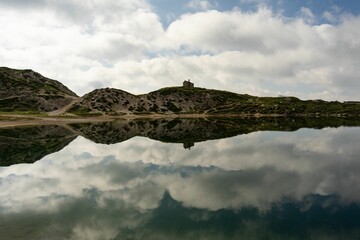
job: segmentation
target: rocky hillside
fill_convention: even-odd
[[[72,107],[69,111],[76,114],[87,114],[91,113],[96,114],[124,114],[133,113],[137,114],[158,113],[164,114],[173,113],[205,113],[213,110],[220,106],[233,103],[235,101],[245,101],[250,97],[247,95],[241,95],[228,92],[198,88],[170,87],[172,88],[164,88],[147,94],[139,95],[134,95],[121,90],[108,88],[95,90],[83,96],[82,101]]]
[[[294,97],[257,97],[244,94],[238,94],[230,92],[200,88],[169,87],[145,94],[136,96],[120,90],[107,88],[95,90],[82,98],[82,101],[72,107],[69,112],[79,115],[85,114],[107,114],[120,115],[132,113],[137,114],[149,114],[153,113],[162,114],[191,114],[195,113],[216,114],[247,114],[251,115],[258,114],[303,115],[338,115],[345,116],[349,115],[360,116],[360,103],[352,102],[347,103],[333,102],[328,102],[320,100],[314,100],[304,101]]]
[[[0,72],[0,111],[19,111],[50,112],[49,115],[69,114],[74,115],[115,115],[138,114],[215,114],[219,115],[226,114],[242,114],[253,115],[257,114],[300,115],[315,115],[360,116],[360,102],[329,102],[318,100],[303,101],[294,97],[259,97],[223,91],[191,87],[172,87],[164,88],[142,95],[135,95],[118,89],[108,88],[94,90],[80,98],[73,92],[59,82],[45,77],[31,70],[18,70],[1,67]]]
[[[4,67],[0,67],[0,111],[23,111],[46,112],[57,110],[71,103],[78,96],[61,83],[55,80],[44,77],[38,73],[31,70],[17,70]]]
[[[95,114],[101,114],[128,113],[132,112],[131,109],[139,103],[139,97],[124,91],[116,89],[104,88],[106,89],[97,89],[87,94],[82,97],[81,101],[73,105],[67,112],[73,113],[78,115]]]

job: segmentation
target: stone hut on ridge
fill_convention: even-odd
[[[193,88],[194,87],[194,83],[191,82],[189,78],[187,81],[186,79],[183,83],[183,87],[189,88]]]

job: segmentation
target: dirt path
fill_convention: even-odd
[[[29,117],[28,119],[19,117],[14,117],[14,118],[7,120],[1,120],[0,123],[0,128],[16,127],[21,126],[42,125],[64,125],[73,123],[77,123],[98,122],[103,122],[112,121],[115,119],[108,118],[104,118],[100,117],[96,118],[55,118],[57,117],[52,118],[48,117],[44,118],[40,117],[35,117],[31,119]]]
[[[81,100],[81,98],[73,98],[72,102],[71,102],[67,105],[61,108],[54,111],[48,113],[48,116],[57,116],[61,115],[65,113],[75,104],[80,102]]]

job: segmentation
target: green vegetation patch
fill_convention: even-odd
[[[91,111],[91,109],[89,109],[89,108],[77,105],[75,105],[71,107],[68,111],[70,113],[72,113],[76,115],[89,115]]]

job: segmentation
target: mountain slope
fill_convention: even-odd
[[[240,94],[224,91],[201,88],[169,87],[141,95],[135,95],[116,89],[97,89],[86,95],[81,99],[83,100],[68,110],[76,114],[130,114],[195,114],[244,114],[249,115],[262,114],[267,115],[271,114],[284,115],[351,115],[356,116],[360,115],[360,104],[356,102],[343,103],[337,102],[328,102],[320,100],[312,100],[304,101],[294,97],[257,97],[244,94]]]
[[[329,115],[352,116],[360,116],[360,102],[328,102],[320,100],[312,100],[304,101],[294,97],[258,97],[224,91],[191,87],[173,87],[163,88],[146,94],[136,95],[117,89],[110,88],[96,89],[80,98],[60,82],[49,79],[31,70],[18,70],[0,67],[0,111],[47,112],[50,116],[67,114],[82,115],[115,115],[138,114],[191,114],[224,115],[288,115],[292,116],[303,115]]]
[[[126,109],[132,106],[136,105],[138,101],[138,97],[134,95],[124,91],[118,89],[108,88],[102,89],[97,89],[87,94],[82,97],[81,101],[75,104],[68,110],[69,112],[79,114],[99,113],[103,114],[120,112],[125,113],[131,112]]]
[[[77,95],[61,83],[55,80],[44,77],[38,73],[31,70],[17,70],[4,67],[0,67],[0,107],[1,111],[28,111],[47,112],[56,110],[69,104]]]
[[[95,113],[104,114],[110,114],[119,113],[123,114],[132,113],[138,114],[155,113],[162,113],[166,114],[173,113],[205,113],[214,109],[214,107],[228,105],[236,102],[240,103],[248,100],[252,96],[232,93],[224,91],[212,90],[200,88],[169,87],[171,88],[165,88],[142,95],[134,95],[121,90],[109,88],[95,90],[83,96],[82,101],[72,107],[69,111],[70,112],[81,114]]]

